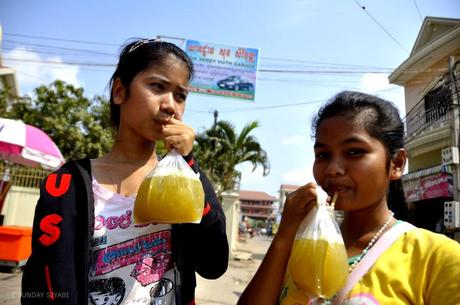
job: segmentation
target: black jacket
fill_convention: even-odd
[[[68,162],[55,172],[49,175],[43,182],[40,189],[40,195],[35,212],[32,239],[32,253],[24,269],[22,284],[21,304],[62,304],[83,305],[88,303],[88,279],[90,250],[94,226],[94,203],[91,179],[91,168],[89,159]],[[176,304],[181,305],[193,305],[196,283],[195,272],[208,279],[216,279],[227,270],[229,252],[226,234],[225,216],[208,179],[191,157],[185,158],[195,171],[200,173],[200,177],[205,193],[205,212],[200,224],[182,224],[172,225],[172,254],[176,269]]]

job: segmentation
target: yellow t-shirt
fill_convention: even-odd
[[[383,253],[369,270],[351,290],[341,305],[447,305],[460,305],[460,244],[454,240],[450,239],[443,235],[434,233],[423,229],[417,228],[405,233]],[[295,288],[292,282],[286,282],[280,297],[280,305],[304,305],[309,304],[308,298],[302,296],[301,292]]]

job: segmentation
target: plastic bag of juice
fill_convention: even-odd
[[[195,173],[179,153],[173,148],[146,177],[141,184],[135,200],[133,212],[133,216],[135,224],[140,224],[152,222],[157,223],[197,223],[201,221],[204,205],[204,193],[202,185],[199,179],[199,174]]]
[[[296,286],[307,293],[310,299],[325,298],[329,298],[335,295],[344,285],[348,275],[348,260],[345,246],[338,225],[331,216],[327,206],[325,196],[319,196],[326,193],[318,188],[318,196],[316,205],[303,221],[299,227],[294,243],[288,265],[288,269],[291,277]]]
[[[292,280],[291,276],[290,275],[286,275],[285,285],[284,286],[279,299],[279,305],[307,305],[309,301],[307,296],[305,292],[297,287]]]

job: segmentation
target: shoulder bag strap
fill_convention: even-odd
[[[345,297],[348,293],[353,287],[362,277],[371,268],[382,253],[398,239],[401,235],[410,230],[416,228],[411,223],[403,222],[395,225],[381,236],[381,237],[376,243],[356,266],[350,274],[345,285],[337,294],[334,300],[333,305],[337,305],[341,304]]]

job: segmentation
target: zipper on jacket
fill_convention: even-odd
[[[55,296],[52,287],[50,274],[49,267],[48,265],[45,265],[44,268],[46,282],[48,290],[48,298],[52,301],[56,300],[55,299]]]
[[[175,302],[176,304],[180,304],[182,303],[181,296],[181,288],[182,290],[181,283],[182,279],[181,278],[181,274],[177,266],[176,262],[174,262],[174,268],[175,286],[176,286],[175,293],[175,298],[176,298]]]

